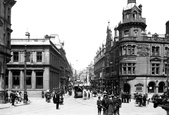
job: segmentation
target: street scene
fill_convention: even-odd
[[[168,0],[159,1],[151,0],[73,0],[0,0],[0,115],[92,115],[169,115],[169,16],[167,11],[169,11]]]

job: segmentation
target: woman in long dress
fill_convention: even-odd
[[[109,99],[108,112],[107,110],[107,115],[114,115],[114,100],[113,96]]]

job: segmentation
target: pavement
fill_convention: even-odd
[[[0,115],[56,115],[54,114],[61,115],[97,115],[97,104],[96,106],[97,97],[93,97],[90,99],[85,100],[82,98],[78,98],[76,99],[72,96],[65,95],[64,98],[64,104],[62,105],[60,105],[60,109],[58,110],[57,111],[56,106],[52,101],[49,103],[47,103],[44,98],[38,97],[29,97],[29,101],[30,100],[28,104],[20,103],[16,104],[16,106],[12,106],[10,103],[4,104],[0,104]],[[133,100],[129,103],[122,103],[122,107],[120,109],[120,115],[166,115],[166,112],[161,107],[153,108],[153,103],[151,103],[145,107],[139,107],[139,106],[135,104],[135,100]]]

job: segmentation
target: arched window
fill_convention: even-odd
[[[133,13],[133,19],[136,20],[137,14],[137,12],[135,10]]]
[[[130,15],[129,13],[126,13],[126,18],[129,19]]]

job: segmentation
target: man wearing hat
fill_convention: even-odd
[[[59,105],[60,97],[60,91],[58,90],[56,91],[55,92],[55,93],[53,97],[53,101],[56,105],[56,109],[59,109]]]
[[[16,95],[14,91],[12,90],[10,94],[11,102],[14,107],[15,98],[16,100]]]

